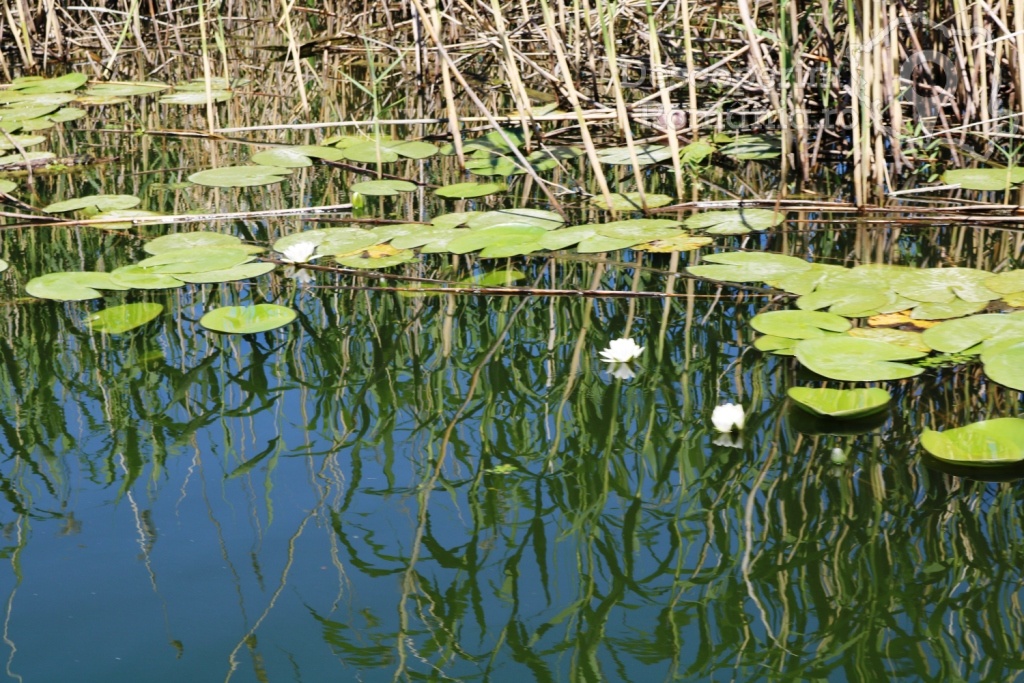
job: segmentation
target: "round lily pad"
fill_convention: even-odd
[[[69,199],[53,203],[43,208],[44,213],[61,213],[93,208],[99,211],[106,211],[128,209],[135,207],[141,202],[141,198],[131,195],[109,195],[103,194]]]
[[[161,303],[132,303],[106,308],[87,317],[85,321],[91,330],[109,334],[121,334],[141,326],[158,317],[165,308]]]
[[[990,168],[956,169],[946,170],[941,179],[944,184],[957,184],[965,189],[985,191],[998,191],[1017,184],[1024,182],[1024,167],[1010,167],[1006,168]]]
[[[167,250],[140,261],[137,265],[154,273],[174,275],[181,274],[198,273],[231,268],[251,260],[252,256],[245,250],[231,247],[210,247],[202,249],[196,249],[192,248]]]
[[[817,416],[839,419],[856,419],[875,414],[885,409],[891,399],[890,394],[883,389],[877,388],[837,389],[808,387],[790,387],[786,394],[801,408]]]
[[[161,96],[159,99],[159,103],[189,106],[197,106],[206,105],[208,101],[206,90],[185,91],[180,89],[173,93]],[[215,88],[210,91],[210,96],[209,101],[216,103],[223,102],[231,99],[232,95],[231,91]]]
[[[817,311],[789,310],[763,312],[750,320],[750,325],[757,331],[767,335],[791,339],[811,339],[825,337],[829,333],[841,333],[850,329],[851,323],[846,318],[836,314]]]
[[[143,248],[149,254],[156,255],[175,250],[188,249],[204,249],[212,247],[238,247],[242,245],[241,239],[233,235],[206,231],[175,233],[158,237],[149,242]]]
[[[908,348],[877,341],[840,335],[800,341],[795,348],[795,355],[805,367],[818,374],[828,378],[843,381],[861,382],[895,380],[913,377],[923,372],[923,368],[909,365],[895,361],[918,359],[928,354]]]
[[[741,283],[774,280],[811,269],[811,264],[799,258],[778,254],[763,252],[734,252],[705,255],[704,260],[712,264],[692,266],[687,269],[690,274],[710,279]]]
[[[272,166],[254,165],[250,166],[233,166],[210,169],[194,173],[188,177],[189,181],[196,184],[214,187],[245,187],[266,185],[280,182],[291,173],[290,169]]]
[[[702,230],[710,234],[731,235],[748,233],[752,231],[762,231],[776,226],[785,220],[785,213],[777,212],[767,209],[750,208],[748,209],[708,211],[695,214],[687,218],[684,224],[690,230]]]
[[[115,284],[127,289],[145,289],[149,290],[172,289],[183,287],[184,283],[179,279],[170,275],[157,273],[137,265],[129,265],[111,271],[111,277]]]
[[[506,189],[504,184],[500,183],[482,183],[464,182],[441,187],[435,190],[435,194],[439,196],[451,199],[461,199],[481,197],[497,193]]]
[[[284,306],[266,303],[246,306],[230,306],[218,308],[205,313],[199,321],[202,326],[212,331],[229,334],[251,334],[272,330],[291,323],[297,316],[296,312],[292,309]]]
[[[378,180],[376,181],[367,181],[356,183],[350,186],[350,191],[369,196],[393,196],[402,193],[412,192],[416,190],[418,186],[414,183],[402,180]]]
[[[9,194],[18,188],[18,184],[12,181],[5,179],[0,179],[0,193]]]
[[[1024,338],[993,342],[986,342],[982,349],[981,358],[986,376],[998,383],[1019,391],[1024,391]]]
[[[673,199],[670,195],[645,193],[642,201],[640,192],[629,192],[627,193],[613,193],[606,197],[601,194],[590,199],[590,203],[605,210],[622,211],[641,211],[646,209],[662,207],[672,203]]]
[[[1004,465],[1024,460],[1024,418],[1005,417],[977,422],[963,427],[946,430],[941,432],[925,429],[920,438],[922,446],[932,455],[941,460],[964,465],[979,466]]]
[[[670,159],[672,155],[670,146],[655,144],[634,144],[633,148],[640,166],[652,165]],[[601,163],[612,165],[627,165],[632,164],[632,157],[629,146],[606,148],[597,151],[597,156]]]
[[[73,301],[99,298],[103,295],[99,290],[124,290],[130,288],[114,281],[111,273],[81,271],[52,273],[31,279],[25,286],[26,292],[34,297],[62,301]]]
[[[244,263],[227,269],[207,271],[196,273],[184,273],[174,274],[175,278],[190,284],[210,284],[243,280],[261,276],[274,270],[276,265],[272,263]]]
[[[309,156],[292,148],[285,147],[268,149],[255,154],[249,159],[255,164],[274,167],[285,168],[297,168],[308,167],[312,165],[312,161]]]
[[[471,215],[466,214],[464,220],[466,227],[474,230],[499,226],[504,227],[539,227],[545,230],[551,230],[561,227],[565,221],[557,212],[547,210],[524,208],[514,208],[475,213]]]

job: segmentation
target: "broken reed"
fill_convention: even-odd
[[[103,8],[59,0],[0,0],[0,75],[9,80],[17,75],[70,67],[100,79],[160,78],[173,65],[192,72],[191,77],[268,79],[268,60],[282,58],[267,89],[299,96],[299,101],[280,104],[295,114],[333,119],[328,94],[374,52],[400,67],[391,76],[441,105],[461,159],[462,116],[494,121],[509,115],[528,123],[527,107],[555,99],[576,119],[570,134],[587,149],[590,164],[599,170],[595,139],[627,143],[671,134],[690,139],[715,133],[767,132],[783,139],[785,165],[807,180],[824,167],[844,163],[853,172],[855,201],[860,205],[894,186],[894,177],[930,161],[936,138],[950,163],[961,164],[980,155],[998,165],[1016,154],[1010,145],[1024,109],[1024,3],[939,0],[920,5],[878,0],[847,0],[842,4],[824,3],[685,0],[669,3],[646,0],[568,0],[564,2],[513,0],[398,0],[376,3],[334,0],[306,4],[199,0],[198,4],[115,0]],[[553,130],[549,124],[528,128],[528,136]],[[207,128],[225,124],[208,110]],[[423,112],[406,105],[407,118],[423,118]],[[676,164],[677,192],[683,188],[681,168]],[[686,115],[660,116],[668,107]]]

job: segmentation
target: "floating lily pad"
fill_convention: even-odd
[[[685,227],[692,230],[704,230],[710,234],[733,235],[765,230],[776,226],[785,220],[785,214],[767,209],[760,209],[753,208],[748,209],[713,211],[708,211],[692,215],[684,223]]]
[[[781,154],[781,141],[777,138],[759,135],[745,135],[738,138],[721,148],[721,153],[740,160],[762,160],[778,158]]]
[[[662,253],[693,250],[715,243],[712,238],[704,236],[693,236],[685,233],[677,236],[668,238],[655,240],[645,244],[635,245],[633,248],[637,250],[645,250],[651,253]]]
[[[998,383],[1019,391],[1024,391],[1024,338],[985,342],[981,352],[981,358],[986,376]]]
[[[316,158],[331,161],[338,161],[344,158],[344,152],[338,147],[319,145],[302,145],[289,148],[295,151],[312,158]]]
[[[1019,293],[1024,291],[1024,269],[1003,272],[982,281],[982,285],[988,289],[999,294],[1004,295]]]
[[[168,89],[169,85],[163,83],[151,81],[141,82],[118,82],[98,83],[91,86],[85,91],[85,95],[91,97],[127,97],[153,94]]]
[[[17,79],[12,83],[11,87],[18,90],[22,93],[27,94],[61,93],[76,90],[87,82],[88,78],[85,74],[75,73],[70,73],[59,77],[36,80],[22,79]]]
[[[389,252],[375,251],[380,248],[372,248],[360,254],[346,256],[339,258],[337,262],[345,267],[369,270],[383,269],[418,260],[413,250],[400,250],[388,247]]]
[[[233,166],[210,169],[194,173],[188,177],[189,181],[196,184],[215,187],[245,187],[266,185],[280,182],[291,173],[290,169],[271,166],[255,165],[251,166]]]
[[[469,153],[481,151],[501,154],[510,152],[513,147],[521,147],[525,142],[525,138],[520,128],[503,128],[501,132],[493,130],[483,137],[463,141],[463,153]],[[450,143],[443,146],[440,150],[441,154],[450,155],[455,153],[454,145]],[[512,146],[505,139],[511,142]]]
[[[267,166],[283,168],[297,168],[308,167],[312,165],[312,161],[309,156],[293,148],[287,147],[264,150],[253,155],[250,159],[251,162],[262,166]]]
[[[206,231],[175,233],[158,237],[149,242],[143,248],[149,254],[156,255],[175,250],[194,249],[204,249],[212,247],[239,247],[243,244],[238,237],[226,234]]]
[[[130,195],[95,195],[65,200],[53,203],[43,208],[44,213],[61,213],[87,209],[94,209],[98,211],[107,211],[125,209],[129,209],[137,205],[141,202],[140,198]]]
[[[434,191],[436,195],[443,197],[453,199],[457,199],[474,198],[494,194],[505,190],[505,185],[501,183],[482,183],[464,182],[441,187]]]
[[[893,272],[897,274],[890,284],[894,290],[902,296],[915,301],[930,303],[949,303],[956,297],[968,302],[985,302],[998,299],[1001,295],[986,287],[984,283],[993,277],[989,271],[967,268],[929,268],[927,269],[903,269]],[[877,267],[868,272],[880,273]]]
[[[601,195],[591,198],[590,203],[605,210],[624,211],[641,211],[646,209],[662,207],[672,203],[673,198],[667,195],[646,193],[643,203],[639,192],[629,192],[627,193],[613,193],[607,198]]]
[[[245,250],[226,246],[200,249],[191,248],[167,250],[140,261],[137,265],[153,273],[174,275],[196,273],[228,269],[251,260],[252,256]]]
[[[568,248],[586,239],[596,235],[596,225],[581,225],[547,232],[538,240],[538,244],[542,249],[554,251]]]
[[[800,407],[809,412],[820,417],[829,417],[837,419],[858,419],[883,411],[891,400],[890,394],[883,389],[877,388],[840,389],[801,387],[790,387],[786,394]]]
[[[797,295],[806,295],[814,291],[817,287],[828,285],[831,281],[832,276],[847,272],[848,269],[836,265],[816,263],[812,263],[810,268],[775,279],[765,281],[766,285]]]
[[[20,170],[26,163],[42,160],[47,160],[57,158],[53,152],[43,151],[26,151],[25,153],[13,152],[5,155],[0,153],[0,168],[8,166],[12,167],[12,170]]]
[[[895,329],[884,328],[859,327],[848,330],[846,334],[853,337],[873,340],[905,347],[927,354],[932,350],[924,341],[922,333]]]
[[[1024,418],[1005,417],[977,422],[962,427],[946,430],[941,432],[925,429],[920,438],[922,446],[933,456],[941,460],[964,465],[981,466],[1004,465],[1024,460]]]
[[[409,249],[422,247],[431,243],[441,241],[447,242],[466,232],[465,230],[438,226],[428,226],[420,225],[414,230],[410,230],[401,235],[397,235],[391,239],[391,245],[398,249]]]
[[[205,328],[215,332],[230,334],[251,334],[269,331],[291,323],[298,316],[293,309],[283,306],[265,303],[248,306],[229,306],[215,309],[204,314],[199,322]]]
[[[183,287],[184,283],[179,279],[171,275],[157,273],[137,265],[131,265],[118,268],[111,272],[111,278],[114,283],[125,289],[143,289],[150,290],[173,289]]]
[[[988,302],[973,302],[955,298],[952,302],[940,303],[921,303],[912,310],[911,317],[915,320],[943,320],[967,316],[985,309]]]
[[[873,340],[861,339],[840,335],[838,336],[803,340],[795,347],[795,355],[805,367],[818,374],[828,378],[843,381],[861,382],[895,380],[912,377],[924,372],[922,368],[894,361],[913,360],[923,357],[926,353],[904,347]]]
[[[797,299],[796,303],[797,307],[803,310],[817,310],[827,307],[829,312],[847,317],[867,317],[873,315],[887,308],[894,303],[896,296],[893,292],[883,288],[846,288],[840,289],[820,288]]]
[[[91,330],[108,334],[121,334],[141,326],[151,321],[160,315],[164,309],[164,305],[157,303],[131,303],[104,309],[87,317],[85,321]]]
[[[965,189],[985,191],[996,191],[1003,190],[1010,186],[1024,182],[1024,167],[1010,167],[1003,168],[950,169],[945,172],[941,179],[944,184],[957,184]]]
[[[735,252],[706,255],[703,259],[714,264],[693,266],[687,269],[690,274],[710,279],[734,282],[751,282],[775,280],[811,269],[811,264],[799,258],[784,255],[761,252]]]
[[[43,143],[47,138],[41,135],[13,135],[7,136],[0,136],[0,150],[13,150],[19,148],[25,148]]]
[[[825,337],[829,332],[836,333],[845,332],[851,328],[851,322],[844,317],[835,314],[817,311],[785,310],[770,311],[756,315],[750,321],[751,327],[763,334],[792,339],[809,339]]]
[[[418,187],[415,183],[402,180],[377,180],[375,181],[365,181],[353,184],[349,188],[351,192],[357,192],[364,195],[373,196],[392,196],[415,191]]]
[[[25,286],[26,292],[34,297],[62,301],[75,301],[99,298],[103,295],[99,290],[124,290],[130,288],[115,282],[110,273],[77,271],[53,273],[31,279]]]
[[[400,156],[413,159],[423,159],[438,153],[438,148],[429,143],[416,141],[368,140],[345,147],[343,151],[345,158],[353,161],[365,163],[392,162],[397,161]]]
[[[932,349],[944,353],[961,353],[987,340],[1014,339],[1024,339],[1024,316],[1017,314],[1010,315],[1000,314],[982,314],[963,318],[948,320],[926,330],[923,334],[923,339]]]
[[[161,96],[159,99],[159,103],[180,105],[187,106],[205,106],[209,100],[216,103],[228,101],[232,98],[232,92],[227,90],[219,89],[211,89],[209,99],[205,90],[186,91],[180,90],[173,93]]]
[[[230,268],[194,273],[178,273],[173,276],[185,283],[196,284],[210,284],[243,280],[261,276],[274,270],[276,266],[272,263],[244,263]]]
[[[670,147],[665,145],[641,143],[633,145],[633,150],[637,157],[638,165],[643,166],[654,164],[670,159],[672,155]],[[599,149],[596,154],[601,163],[611,165],[627,165],[632,164],[632,157],[628,146]]]
[[[795,355],[795,346],[801,340],[797,339],[786,338],[773,335],[764,335],[754,339],[754,347],[762,352],[771,353],[778,355],[791,356]]]
[[[364,249],[377,244],[381,241],[379,236],[372,231],[360,228],[342,228],[338,229],[331,229],[327,236],[317,246],[316,252],[320,255],[348,255],[355,251]]]
[[[430,224],[434,226],[446,228],[454,228],[465,224],[475,216],[480,215],[487,212],[477,211],[465,211],[463,212],[452,212],[436,216],[430,220]]]
[[[109,222],[95,225],[97,227],[109,230],[122,230],[129,229],[135,226],[137,222],[143,222],[148,225],[154,225],[160,222],[158,219],[164,215],[157,212],[135,209],[115,209],[117,210],[106,211],[96,214],[92,219],[119,219],[124,222]]]
[[[489,155],[483,158],[466,159],[465,169],[474,175],[487,176],[499,176],[506,177],[525,173],[525,170],[518,165],[516,161],[509,157],[501,155]]]
[[[581,148],[572,146],[552,146],[537,150],[528,155],[527,159],[538,173],[549,171],[559,167],[565,162],[573,160],[585,155],[585,151]]]
[[[538,227],[548,231],[561,227],[565,221],[557,212],[539,209],[520,208],[515,208],[475,213],[465,217],[465,226],[473,230],[496,227]]]
[[[545,234],[545,229],[531,226],[495,226],[477,230],[467,231],[451,240],[447,246],[447,250],[453,253],[460,254],[486,249],[493,249],[491,253],[508,251],[510,253],[500,253],[495,255],[509,256],[524,253],[520,250],[523,245],[531,245],[536,244],[538,239]],[[528,247],[526,253],[533,251],[534,247]]]
[[[685,164],[698,164],[715,152],[716,146],[704,140],[697,140],[681,148],[680,153],[680,161]]]
[[[8,180],[4,179],[0,179],[0,193],[9,194],[17,189],[18,185],[13,181]]]

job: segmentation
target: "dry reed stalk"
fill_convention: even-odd
[[[660,39],[657,32],[651,0],[646,0],[650,53],[650,63],[656,89],[661,93],[662,110],[665,114],[668,142],[672,157],[676,196],[682,198],[684,189],[683,174],[680,158],[680,151],[674,111],[669,93],[665,86],[664,78],[665,66],[662,61]]]

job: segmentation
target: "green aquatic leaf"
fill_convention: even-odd
[[[41,135],[0,135],[0,150],[14,150],[19,148],[25,148],[46,142],[47,138]]]
[[[799,258],[778,254],[763,252],[729,252],[703,256],[704,260],[714,264],[693,266],[686,269],[692,275],[709,279],[741,283],[746,282],[769,281],[797,274],[810,269],[811,264]]]
[[[493,271],[480,275],[473,275],[465,278],[460,282],[463,284],[486,288],[511,286],[518,282],[526,279],[527,277],[523,272],[513,269],[508,270],[502,269]]]
[[[160,224],[159,218],[165,215],[157,212],[135,209],[116,209],[118,210],[104,211],[91,217],[94,219],[120,219],[120,222],[110,222],[99,224],[95,224],[95,227],[101,228],[107,230],[122,230],[129,229],[135,226],[137,220],[146,225],[155,225]]]
[[[291,323],[297,317],[297,313],[292,309],[284,306],[266,303],[246,306],[230,306],[218,308],[205,313],[200,320],[200,325],[212,331],[229,334],[251,334],[269,331]]]
[[[431,226],[419,225],[417,230],[411,230],[405,234],[396,236],[390,240],[391,245],[398,249],[410,249],[422,247],[432,243],[444,241],[445,244],[452,239],[468,231],[465,230],[438,226]]]
[[[136,264],[152,273],[170,275],[200,273],[211,271],[228,269],[249,261],[253,258],[246,250],[230,247],[219,247],[171,249],[149,257]]]
[[[131,303],[107,308],[88,316],[85,321],[92,331],[108,334],[120,334],[142,326],[159,316],[164,309],[164,305],[157,303]]]
[[[986,191],[1000,191],[1024,181],[1024,167],[1010,167],[1002,168],[949,169],[941,177],[942,182],[949,185],[958,184],[964,189]]]
[[[16,79],[10,86],[23,94],[41,94],[70,92],[79,88],[87,82],[88,78],[85,74],[75,73],[70,73],[62,76],[31,81],[27,79]]]
[[[581,226],[574,226],[567,228],[549,231],[536,242],[540,248],[551,251],[555,251],[568,248],[586,239],[596,236],[596,225],[583,225]]]
[[[326,238],[317,245],[316,254],[328,256],[345,256],[378,244],[381,240],[379,236],[371,230],[359,228],[342,228],[338,229],[331,229]]]
[[[1024,338],[1024,316],[1017,314],[981,314],[972,316],[945,321],[924,331],[923,340],[930,348],[943,353],[961,353],[987,340],[996,340]]]
[[[516,161],[509,157],[501,155],[492,155],[481,158],[466,159],[465,169],[474,175],[487,176],[499,176],[506,177],[525,173],[526,171],[518,165]]]
[[[435,190],[435,194],[442,197],[452,199],[460,199],[481,197],[497,193],[506,190],[504,183],[484,183],[464,182],[441,187]]]
[[[763,334],[792,339],[809,339],[825,337],[829,333],[844,333],[852,327],[850,321],[844,317],[831,313],[816,311],[792,310],[780,310],[761,313],[749,320],[752,328]]]
[[[415,191],[419,186],[414,183],[402,180],[378,180],[374,181],[365,181],[356,183],[350,186],[349,191],[354,192],[369,196],[392,196]]]
[[[819,287],[836,287],[832,283],[832,277],[840,273],[844,273],[848,270],[841,266],[817,263],[812,263],[810,268],[802,271],[771,280],[764,281],[768,286],[785,291],[792,294],[801,295],[809,294]]]
[[[172,104],[186,106],[205,106],[208,102],[207,94],[205,90],[182,90],[180,86],[176,86],[176,92],[161,96],[158,101],[164,104]],[[231,91],[216,88],[211,90],[209,97],[209,101],[216,103],[224,102],[230,100],[233,95]]]
[[[44,213],[61,213],[87,209],[94,209],[98,211],[106,211],[128,209],[132,208],[141,203],[141,199],[132,195],[94,195],[65,200],[53,203],[43,208]]]
[[[886,390],[879,388],[838,389],[805,387],[790,387],[786,393],[798,406],[814,415],[839,419],[856,419],[866,417],[884,411],[891,399],[891,395]]]
[[[590,203],[605,210],[622,211],[638,211],[665,206],[672,203],[674,199],[667,195],[646,193],[644,197],[645,204],[641,202],[640,192],[629,192],[627,193],[613,193],[607,198],[600,195],[590,198]]]
[[[928,354],[904,347],[873,340],[839,336],[802,340],[795,348],[795,355],[806,368],[827,378],[843,381],[862,382],[894,380],[912,377],[924,372],[922,368],[894,361],[919,359]]]
[[[99,290],[124,290],[129,288],[114,281],[111,273],[81,271],[52,273],[31,279],[25,286],[26,292],[33,297],[63,301],[72,301],[94,299],[103,296]]]
[[[146,252],[153,255],[158,255],[170,251],[188,249],[195,249],[200,250],[212,247],[242,247],[241,239],[233,235],[207,231],[197,231],[168,234],[158,237],[149,242],[143,247]]]
[[[438,148],[429,143],[417,141],[370,140],[349,145],[343,149],[345,158],[352,161],[367,163],[389,163],[397,161],[400,156],[413,159],[423,159],[438,153]]]
[[[633,144],[633,150],[637,157],[639,167],[658,163],[670,159],[672,155],[670,147],[665,145],[646,143]],[[629,146],[623,146],[601,149],[597,150],[597,157],[602,164],[615,165],[626,165],[633,164]]]
[[[284,168],[300,168],[312,166],[312,159],[307,155],[293,148],[287,147],[281,147],[264,150],[251,156],[250,161],[256,165]]]
[[[226,269],[192,273],[179,273],[172,276],[183,282],[193,284],[211,284],[243,280],[258,277],[275,270],[275,263],[245,263]]]
[[[933,456],[944,461],[973,466],[984,466],[1001,465],[1018,462],[1024,460],[1024,419],[1012,417],[1005,417],[976,422],[962,427],[946,430],[941,432],[925,429],[920,437],[921,445]]]
[[[983,280],[981,284],[988,289],[1001,295],[1016,294],[1014,293],[1024,292],[1024,269],[1012,270],[1003,272]]]
[[[846,334],[853,337],[869,339],[905,347],[928,354],[932,350],[924,341],[922,333],[918,332],[888,328],[859,327],[848,330]]]
[[[829,312],[851,318],[862,317],[868,317],[888,308],[896,301],[896,294],[884,288],[845,288],[841,289],[819,288],[811,293],[799,297],[796,302],[797,307],[803,310],[817,310],[827,307]]]
[[[351,268],[355,268],[365,270],[376,270],[393,267],[402,264],[416,261],[417,257],[413,251],[407,250],[399,250],[395,253],[384,256],[377,257],[357,255],[340,258],[337,261],[340,265]]]
[[[512,148],[504,138],[508,138],[514,147],[521,147],[525,142],[525,138],[520,128],[503,128],[501,132],[493,130],[484,136],[463,141],[463,151],[467,154],[480,151],[501,154],[510,152]],[[455,153],[454,146],[450,143],[443,146],[440,150],[441,154],[450,155]]]
[[[984,342],[980,355],[985,373],[993,381],[1019,391],[1024,391],[1024,336],[1023,338]]]
[[[696,140],[681,148],[680,153],[680,161],[685,164],[699,164],[716,151],[716,146],[704,140]]]
[[[84,95],[90,97],[116,97],[120,98],[153,94],[170,88],[168,84],[152,81],[143,81],[141,82],[126,82],[96,83],[85,90]]]
[[[475,230],[496,227],[537,227],[547,230],[557,229],[564,224],[564,219],[556,212],[547,210],[524,208],[515,208],[483,212],[477,212],[471,215],[466,215],[464,222],[469,229]]]
[[[497,248],[503,251],[512,247],[514,252],[519,246],[536,244],[538,239],[547,232],[542,228],[530,226],[515,226],[507,227],[499,225],[475,230],[468,230],[451,240],[447,246],[447,250],[453,253],[462,254],[489,248]],[[528,246],[526,253],[533,251],[538,247]],[[508,256],[515,255],[509,252]]]
[[[449,228],[454,228],[465,224],[475,216],[485,213],[481,211],[467,211],[463,212],[452,212],[436,216],[430,220],[430,224],[438,227]]]
[[[123,289],[144,289],[149,290],[172,289],[183,287],[184,283],[179,279],[171,275],[156,273],[137,265],[119,267],[110,273],[112,281]]]
[[[764,160],[778,158],[781,154],[781,142],[778,138],[762,135],[746,135],[740,136],[730,143],[724,146],[720,150],[722,154],[741,160]]]
[[[53,152],[35,151],[28,151],[23,154],[19,152],[14,152],[7,154],[0,154],[0,168],[10,165],[13,170],[19,170],[28,162],[53,159],[57,157]]]
[[[231,166],[204,170],[192,174],[187,178],[190,182],[200,185],[215,187],[245,187],[266,185],[280,182],[291,173],[290,169],[272,166],[252,165],[254,166]]]
[[[916,320],[944,320],[954,318],[958,318],[979,312],[987,307],[987,302],[973,302],[956,299],[946,303],[922,303],[914,307],[910,317]]]
[[[795,356],[795,346],[801,340],[781,337],[773,335],[764,335],[754,339],[754,347],[763,352],[786,356]]]
[[[5,179],[0,179],[0,193],[9,194],[17,189],[18,185],[13,181]],[[2,163],[1,159],[0,163]]]
[[[750,209],[706,211],[689,216],[684,223],[685,227],[692,230],[703,230],[711,234],[732,235],[764,230],[777,226],[785,220],[786,213],[766,209],[748,208]]]
[[[566,162],[576,159],[585,155],[585,150],[581,148],[572,146],[551,146],[536,150],[527,156],[527,161],[532,164],[536,172],[540,173],[556,169],[560,167]]]
[[[344,158],[344,153],[340,148],[332,146],[316,145],[300,145],[289,148],[308,157],[320,159],[328,161],[339,161]]]
[[[651,253],[664,253],[694,250],[715,243],[712,238],[704,236],[693,236],[682,231],[678,236],[659,239],[644,244],[634,245],[635,250],[645,250]]]
[[[892,282],[892,288],[903,297],[925,303],[950,303],[956,297],[968,302],[988,302],[1000,298],[1000,294],[989,289],[983,283],[992,278],[992,273],[983,270],[967,268],[929,268],[925,269],[903,269],[895,271],[896,275]],[[878,272],[877,268],[871,271]]]

